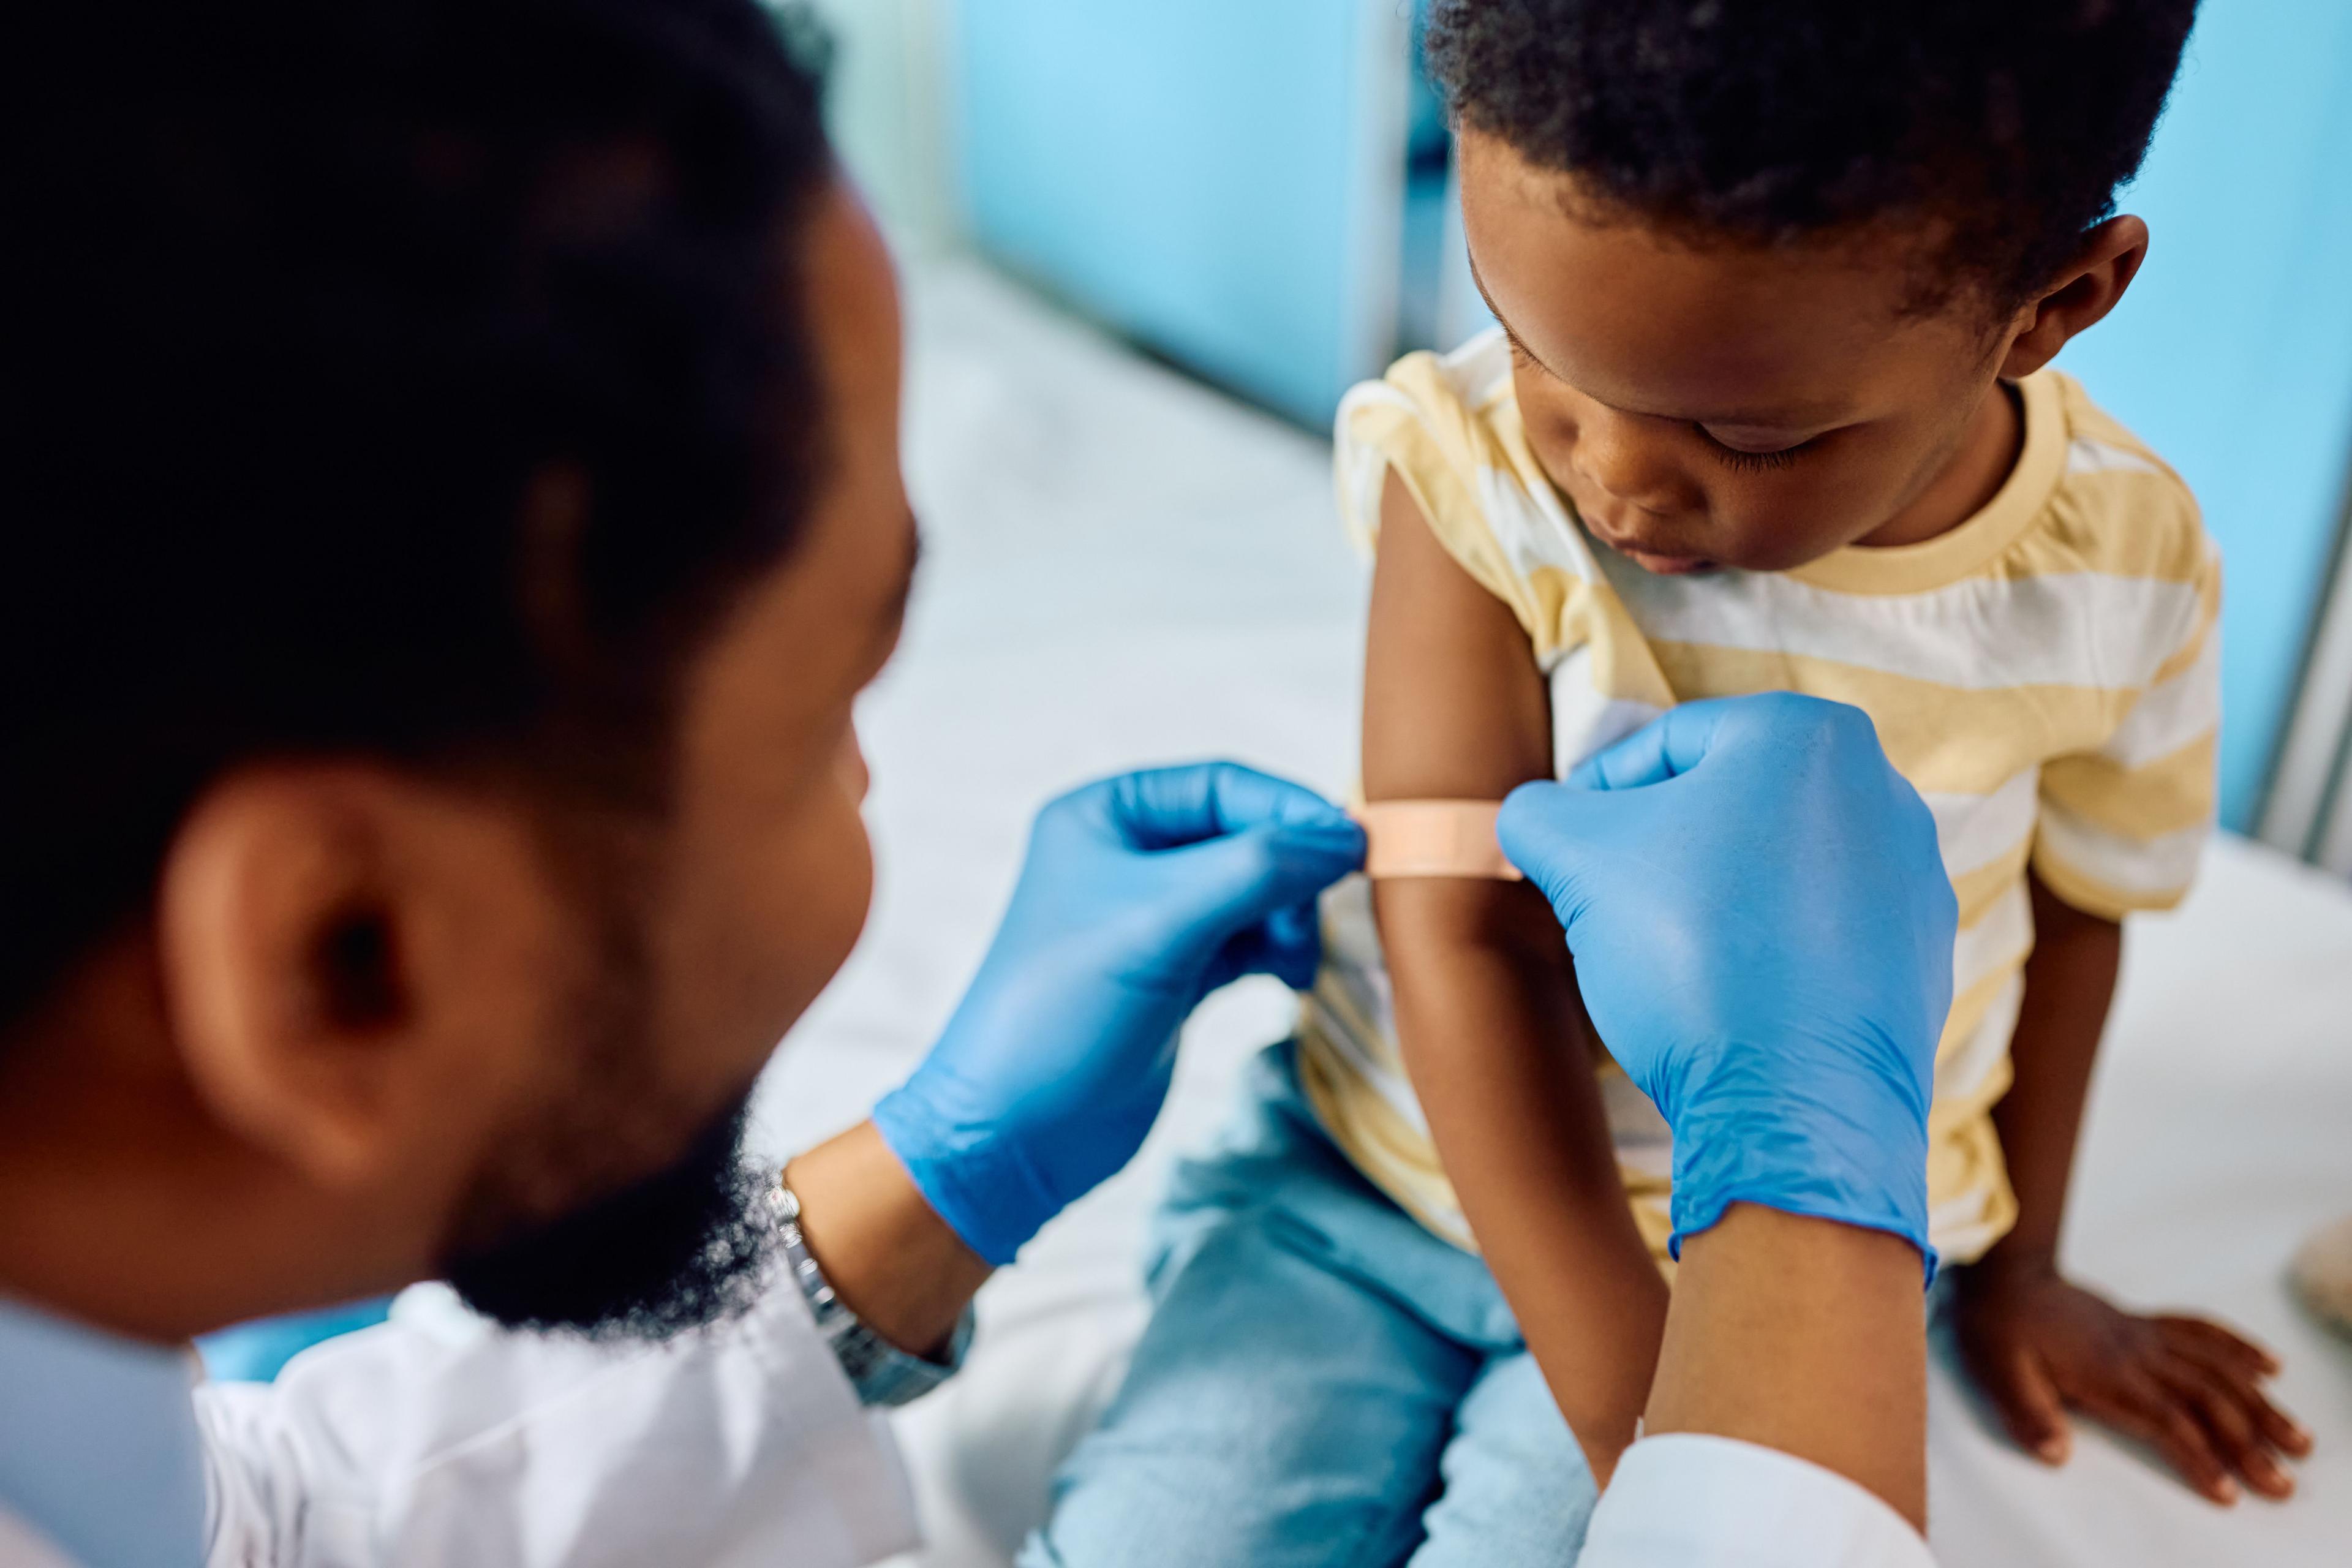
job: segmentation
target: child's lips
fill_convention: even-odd
[[[1633,539],[1587,518],[1587,526],[1596,537],[1647,572],[1660,575],[1687,574],[1710,569],[1715,563],[1706,557],[1651,550],[1636,542]]]
[[[1710,570],[1714,563],[1703,558],[1657,554],[1627,547],[1620,552],[1645,571],[1657,575],[1675,575],[1694,574]]]

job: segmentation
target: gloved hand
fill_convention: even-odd
[[[1363,861],[1364,835],[1339,809],[1307,789],[1228,763],[1134,773],[1087,785],[1041,811],[1010,907],[975,979],[928,1059],[875,1110],[874,1122],[932,1206],[984,1260],[1002,1265],[1048,1219],[1129,1163],[1156,1117],[1172,1080],[1177,1029],[1206,994],[1246,973],[1269,973],[1296,987],[1309,984],[1320,956],[1316,896]]]
[[[1926,1221],[1926,1125],[1935,1048],[1950,1004],[1956,909],[1927,807],[1885,758],[1868,717],[1845,705],[1778,694],[1689,703],[1584,763],[1565,783],[1523,785],[1503,805],[1496,834],[1505,851],[1547,895],[1565,929],[1592,1024],[1613,1055],[1674,1131],[1674,1248],[1739,1200],[1903,1235],[1932,1262]]]

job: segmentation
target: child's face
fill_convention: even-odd
[[[1986,500],[1982,447],[1999,445],[1991,485],[2011,461],[2007,407],[1990,395],[2017,331],[1965,298],[1933,314],[1903,313],[1916,276],[1902,237],[1818,248],[1679,246],[1631,217],[1594,223],[1560,200],[1570,177],[1535,168],[1497,140],[1465,131],[1462,137],[1463,205],[1473,265],[1486,299],[1513,338],[1517,397],[1533,452],[1593,533],[1651,572],[1679,573],[1712,566],[1784,570],[1854,542],[1895,544],[1933,535]]]

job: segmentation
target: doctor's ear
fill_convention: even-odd
[[[169,1024],[194,1089],[224,1127],[322,1185],[354,1185],[478,1157],[531,1070],[533,971],[552,949],[553,896],[526,826],[509,810],[387,770],[354,764],[293,764],[242,770],[212,785],[185,819],[163,863],[157,898],[158,945]]]

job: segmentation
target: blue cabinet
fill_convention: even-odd
[[[957,47],[963,191],[973,240],[995,259],[1190,370],[1311,426],[1326,427],[1346,385],[1384,369],[1397,343],[1412,53],[1408,8],[1385,0],[962,0]]]

